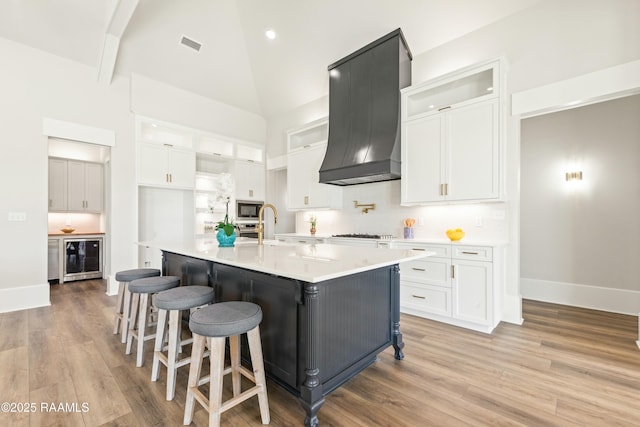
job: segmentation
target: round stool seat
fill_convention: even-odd
[[[160,270],[151,268],[142,268],[138,269],[134,269],[121,271],[117,272],[115,276],[115,280],[119,282],[130,282],[134,280],[150,277],[160,276],[161,273]]]
[[[180,278],[173,276],[159,276],[157,277],[148,277],[135,280],[129,283],[129,291],[132,293],[155,293],[164,291],[180,285]]]
[[[208,337],[228,337],[243,334],[259,325],[262,319],[262,312],[260,306],[254,303],[239,301],[233,301],[213,304],[198,310],[190,316],[189,327],[193,333]]]
[[[207,286],[181,286],[158,293],[155,297],[155,305],[158,309],[169,310],[187,310],[191,308],[208,304],[212,302],[214,298],[214,289]]]

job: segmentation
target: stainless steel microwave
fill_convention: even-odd
[[[256,201],[236,200],[236,218],[239,220],[257,220],[258,218],[259,212],[264,202],[260,201]]]

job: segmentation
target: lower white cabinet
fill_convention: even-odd
[[[400,264],[400,308],[402,312],[483,332],[490,333],[500,321],[500,290],[501,284],[499,271],[502,267],[502,251],[500,246],[469,246],[456,243],[448,244],[436,244],[399,242],[394,247],[434,252],[434,256]]]
[[[324,243],[328,240],[324,237],[307,236],[290,234],[275,234],[274,237],[276,240],[287,243],[315,244]]]

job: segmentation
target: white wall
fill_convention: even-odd
[[[640,249],[640,167],[640,95],[629,97],[522,120],[521,203],[521,275],[523,279],[522,297],[635,314],[640,306],[640,292],[638,288]],[[566,182],[564,172],[583,171],[583,180],[579,182]]]
[[[4,238],[0,250],[0,312],[49,304],[49,288],[47,280],[47,213],[48,186],[47,137],[43,134],[42,123],[43,117],[52,118],[115,131],[119,140],[112,150],[112,158],[119,166],[120,173],[114,177],[113,186],[125,189],[113,202],[114,211],[112,220],[114,228],[111,238],[118,251],[112,255],[114,264],[120,266],[131,265],[133,252],[129,248],[132,205],[130,185],[134,178],[133,121],[128,108],[128,81],[116,78],[110,87],[97,86],[95,70],[0,38],[0,55],[3,59],[0,69],[0,107],[2,148],[3,154],[0,158],[0,190],[2,194],[0,209],[0,232]],[[7,222],[7,213],[13,211],[26,212],[26,222]]]
[[[549,0],[427,52],[414,52],[412,71],[414,84],[487,59],[504,56],[509,64],[507,79],[507,95],[513,93],[635,60],[640,57],[640,2],[633,0],[594,1],[571,0]],[[509,117],[506,140],[506,179],[507,201],[504,207],[507,214],[507,232],[510,243],[507,252],[507,266],[506,283],[503,298],[503,319],[516,323],[521,321],[520,288],[520,227],[519,184],[520,138],[519,119]],[[309,111],[315,108],[317,117],[328,114],[327,102],[324,97],[287,114],[270,119],[268,130],[268,156],[275,156],[286,151],[284,131],[288,128],[302,125]],[[381,223],[399,220],[394,216],[380,217]],[[392,196],[382,195],[383,200]]]
[[[45,305],[49,305],[49,286],[47,280],[47,244],[48,184],[47,138],[42,131],[43,117],[114,131],[116,136],[115,146],[111,147],[110,174],[111,201],[108,205],[110,252],[106,257],[111,263],[105,269],[110,274],[137,266],[137,211],[135,129],[135,119],[130,107],[136,105],[136,113],[147,115],[157,114],[164,120],[256,142],[265,141],[265,121],[260,117],[193,94],[150,82],[146,82],[135,98],[131,98],[130,79],[117,75],[108,86],[97,84],[97,70],[0,38],[0,55],[2,62],[0,73],[0,144],[3,154],[0,158],[0,229],[3,243],[0,247],[0,312]],[[26,222],[11,222],[7,221],[9,212],[26,213]]]

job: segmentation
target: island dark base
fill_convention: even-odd
[[[396,359],[403,359],[402,349],[404,345],[399,328],[399,270],[397,265],[380,268],[317,283],[310,283],[193,258],[163,251],[163,274],[181,277],[181,285],[207,285],[215,288],[217,302],[239,300],[250,301],[261,305],[264,317],[260,326],[266,375],[298,397],[306,413],[304,426],[318,426],[317,414],[324,401],[324,397],[375,362],[377,354],[390,346],[394,346]],[[243,360],[248,353],[247,342],[242,340]]]

